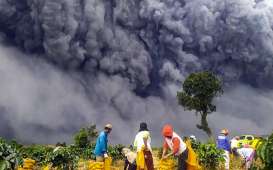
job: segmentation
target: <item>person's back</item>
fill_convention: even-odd
[[[244,160],[244,164],[246,168],[246,169],[250,169],[251,165],[255,155],[255,151],[254,149],[249,147],[250,146],[246,146],[246,147],[238,149],[237,151],[239,154]]]
[[[222,149],[226,151],[229,151],[230,153],[231,149],[228,137],[224,135],[223,136],[222,134],[218,136],[217,141],[217,145],[218,149]]]
[[[103,156],[104,154],[107,150],[106,151],[107,147],[107,135],[103,130],[99,135],[97,139],[95,148],[94,153],[97,156]]]
[[[250,148],[241,148],[236,151],[245,159],[250,159],[253,153],[254,153],[254,149]]]
[[[218,149],[222,149],[224,151],[223,156],[225,160],[225,169],[228,170],[229,170],[230,158],[229,154],[231,153],[231,149],[230,142],[228,138],[228,135],[229,133],[227,129],[222,129],[220,134],[217,138],[217,147]]]
[[[231,143],[231,149],[238,148],[238,145],[239,143],[238,139],[234,138],[230,141]]]
[[[108,157],[107,151],[108,135],[112,130],[112,125],[110,124],[106,124],[104,128],[104,131],[101,132],[98,137],[96,141],[96,145],[94,151],[94,153],[96,157],[96,161],[103,162],[101,161],[105,161],[103,160]]]
[[[143,139],[146,134],[147,136],[147,132],[149,134],[148,137],[147,142],[147,146],[150,151],[152,151],[151,146],[151,139],[149,131],[142,131],[138,132],[135,138],[134,143],[134,147],[136,147],[137,151],[137,152],[141,151],[142,147],[145,145]]]
[[[134,142],[134,146],[136,147],[137,151],[137,157],[136,162],[138,170],[139,169],[154,170],[153,161],[152,151],[151,146],[151,138],[150,133],[148,129],[147,125],[145,122],[141,122],[143,123],[140,123],[140,127],[139,131],[136,136]]]

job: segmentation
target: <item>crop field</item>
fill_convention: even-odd
[[[13,140],[10,141],[0,138],[0,170],[104,170],[124,170],[124,157],[121,150],[126,146],[120,145],[108,146],[108,151],[109,159],[106,159],[104,163],[103,162],[99,163],[94,161],[95,159],[93,152],[95,145],[95,140],[97,136],[95,126],[91,126],[90,128],[82,129],[74,136],[74,143],[67,145],[64,143],[58,143],[55,145],[23,145]],[[224,166],[223,151],[218,149],[214,142],[203,143],[195,140],[190,140],[189,138],[185,138],[189,152],[190,153],[194,153],[195,157],[194,159],[199,170],[223,170]],[[256,153],[254,161],[250,170],[273,170],[273,133],[272,135],[262,140],[260,145],[256,149]],[[177,160],[173,158],[165,160],[161,160],[162,148],[153,148],[154,167],[158,170],[170,170],[175,169]],[[230,168],[232,170],[244,170],[242,159],[238,156],[230,155],[231,159]],[[191,164],[189,160],[187,160],[190,165]]]

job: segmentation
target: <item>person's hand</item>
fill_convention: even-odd
[[[170,155],[164,155],[163,154],[162,159],[167,159]]]
[[[163,159],[166,159],[173,155],[173,153],[169,153],[171,154],[165,155],[161,158]]]

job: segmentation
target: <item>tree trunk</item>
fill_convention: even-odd
[[[214,139],[212,133],[212,132],[208,124],[207,117],[208,114],[206,113],[200,113],[201,117],[201,125],[198,125],[197,123],[197,128],[204,131],[208,136],[210,139]]]

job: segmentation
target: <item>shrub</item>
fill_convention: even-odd
[[[55,167],[63,169],[63,170],[70,169],[77,165],[77,160],[78,162],[79,158],[71,148],[72,147],[61,147],[55,151],[51,152],[47,155],[46,162],[47,163],[52,164],[53,167]]]
[[[46,158],[48,154],[53,151],[53,148],[48,147],[39,145],[31,145],[33,146],[24,147],[20,149],[20,153],[21,152],[23,157],[26,158],[30,158],[36,161],[38,165],[44,165],[45,163]]]
[[[114,161],[117,160],[123,159],[122,150],[123,147],[124,149],[124,146],[119,144],[120,145],[110,146],[108,148],[108,153],[112,158]]]
[[[82,128],[75,134],[74,139],[75,145],[81,148],[85,148],[89,146],[91,144],[95,143],[96,138],[98,137],[98,133],[96,129],[96,125],[91,125],[91,126],[84,128]]]
[[[0,170],[13,169],[18,165],[21,165],[23,162],[23,160],[20,154],[16,148],[10,145],[5,141],[1,139],[0,140]]]
[[[200,165],[204,167],[205,169],[209,169],[212,170],[217,169],[217,168],[220,164],[220,163],[224,161],[223,155],[223,151],[218,149],[217,148],[215,144],[198,144],[194,146],[196,151],[197,153]]]
[[[262,168],[257,168],[257,167],[254,169],[271,170],[273,169],[273,133],[272,135],[268,137],[268,139],[263,140],[261,145],[259,146],[257,150],[257,154],[258,158],[260,158],[262,162],[264,167]]]

